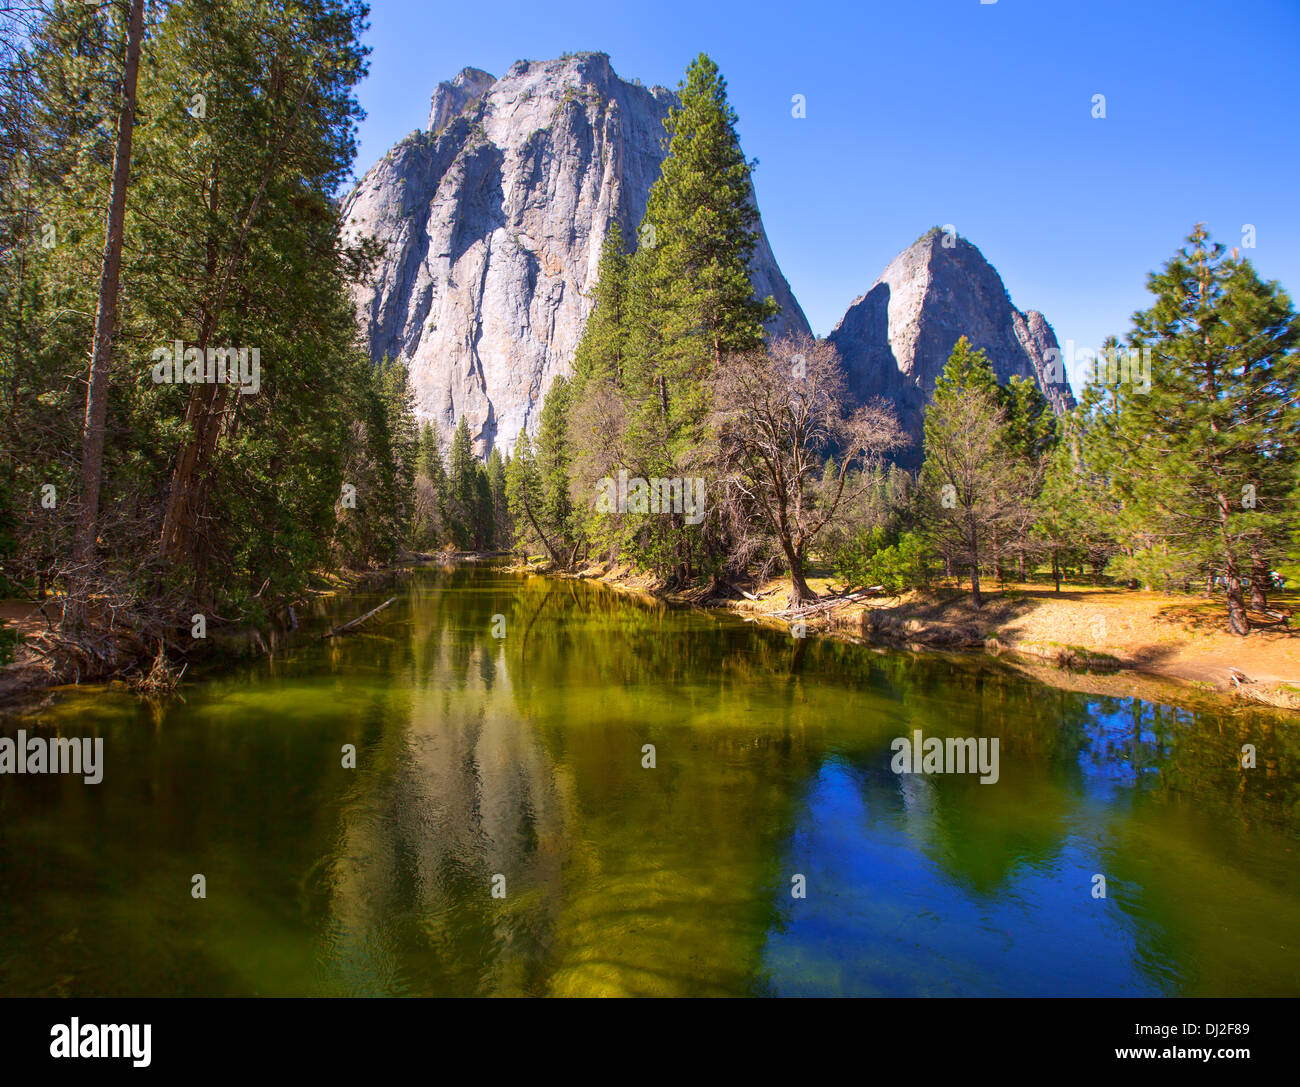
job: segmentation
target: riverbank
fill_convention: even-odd
[[[971,607],[969,595],[951,588],[836,603],[803,617],[806,632],[910,652],[988,653],[1035,680],[1068,690],[1160,700],[1231,699],[1300,712],[1300,630],[1257,629],[1245,640],[1228,634],[1221,600],[1068,584],[1059,595],[1044,586],[1011,585],[987,594],[982,608]],[[724,586],[719,593],[704,585],[670,592],[652,575],[595,563],[568,574],[556,574],[545,565],[519,563],[511,569],[600,582],[619,592],[685,605],[730,611],[747,620],[789,632],[793,616],[784,615],[790,584],[784,579]],[[404,554],[391,566],[366,570],[324,571],[317,575],[304,603],[370,587],[429,564],[500,560],[502,553],[445,552]],[[13,663],[0,668],[0,708],[10,709],[74,679],[59,673],[50,660],[20,642]],[[0,618],[28,637],[57,623],[59,604],[54,597],[43,602],[0,600]],[[245,643],[268,652],[260,629],[232,625],[213,628],[211,647]],[[829,604],[835,588],[828,577],[809,577],[809,586]],[[1295,609],[1300,594],[1290,593],[1277,601]]]
[[[63,610],[62,598],[56,595],[42,600],[0,599],[0,620],[20,637],[11,663],[0,667],[0,710],[28,708],[27,704],[52,689],[81,682],[82,678],[41,645],[56,629]],[[405,552],[389,566],[357,570],[320,570],[313,576],[310,587],[292,606],[300,611],[310,607],[312,602],[378,585],[419,567],[432,564],[486,561],[499,555],[448,550],[436,552]],[[234,649],[270,653],[279,632],[291,632],[299,618],[296,611],[271,629],[236,623],[211,623],[203,648],[187,650],[186,659],[198,659]],[[147,674],[152,658],[140,656],[136,661],[110,674],[88,677],[85,682],[133,683]]]
[[[1058,595],[1049,586],[1009,584],[1005,589],[986,592],[982,608],[972,607],[969,593],[950,588],[842,602],[803,617],[807,632],[917,652],[952,651],[989,653],[1039,681],[1071,690],[1155,698],[1210,696],[1300,711],[1300,629],[1257,628],[1244,640],[1227,632],[1225,609],[1220,599],[1067,584]],[[746,619],[788,630],[795,616],[784,615],[790,582],[782,579],[725,587],[721,595],[703,587],[680,592],[666,591],[653,576],[595,564],[569,575],[602,582],[618,590],[698,606],[733,611]],[[833,591],[831,578],[808,578],[810,587],[827,603]],[[1292,591],[1273,599],[1297,611],[1300,595]]]

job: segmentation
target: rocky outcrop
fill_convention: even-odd
[[[428,132],[436,137],[451,120],[463,113],[467,108],[478,103],[495,81],[494,76],[480,69],[466,67],[451,80],[439,83],[432,97],[428,126]]]
[[[909,466],[918,463],[923,411],[956,341],[964,334],[988,355],[1000,382],[1006,383],[1012,375],[1034,378],[1058,414],[1074,405],[1054,331],[1042,315],[1035,310],[1023,313],[1014,307],[998,274],[976,247],[961,237],[933,229],[893,260],[867,293],[856,299],[828,337],[841,354],[855,398],[861,401],[881,395],[895,404],[914,446],[898,459]]]
[[[519,61],[500,80],[471,67],[434,90],[428,130],[404,139],[367,172],[343,204],[344,238],[376,237],[387,249],[373,279],[354,290],[364,336],[373,357],[402,357],[409,365],[419,416],[433,420],[446,438],[463,415],[483,456],[496,444],[509,451],[523,428],[535,428],[543,397],[557,374],[568,373],[590,306],[602,241],[612,221],[633,241],[663,156],[663,121],[677,96],[662,87],[647,88],[618,78],[603,53],[584,53],[544,62]],[[778,267],[761,228],[752,271],[757,295],[772,295],[783,308],[772,331],[808,331],[807,322]]]

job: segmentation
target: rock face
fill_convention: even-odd
[[[614,73],[605,53],[585,53],[545,62],[517,62],[501,80],[471,67],[435,88],[427,131],[408,136],[368,171],[342,205],[345,239],[373,236],[387,247],[374,279],[353,291],[372,357],[403,357],[410,369],[419,415],[432,420],[446,439],[464,415],[481,456],[498,444],[508,453],[523,428],[535,429],[543,398],[556,374],[568,374],[590,306],[601,246],[609,223],[616,220],[632,243],[662,159],[663,122],[677,95],[663,88],[625,82]],[[771,331],[808,332],[806,320],[781,273],[761,228],[752,268],[757,296],[772,295],[783,308]]]
[[[436,137],[445,127],[449,121],[460,115],[471,104],[479,101],[495,81],[494,77],[481,69],[465,68],[452,80],[439,83],[433,94],[427,132]]]
[[[1034,378],[1057,414],[1075,405],[1054,332],[1039,311],[1020,312],[1012,304],[998,273],[974,245],[959,237],[933,229],[893,260],[868,292],[854,301],[829,337],[844,361],[851,389],[860,401],[881,395],[894,403],[914,446],[897,459],[910,467],[919,464],[923,411],[955,343],[963,333],[989,356],[1001,384],[1014,375]]]

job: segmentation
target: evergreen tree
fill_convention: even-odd
[[[447,490],[447,514],[448,528],[458,549],[469,550],[475,546],[476,532],[477,482],[477,462],[474,456],[467,420],[462,416],[455,431],[449,456]]]
[[[489,481],[492,507],[492,534],[495,548],[507,548],[511,542],[511,527],[508,506],[505,460],[495,445],[489,456],[486,469]]]
[[[406,525],[411,521],[419,446],[419,430],[415,415],[415,397],[409,385],[408,369],[402,359],[390,360],[386,354],[375,371],[379,398],[383,403],[393,463],[394,495],[394,515],[399,524]]]
[[[474,537],[476,550],[491,550],[496,546],[495,539],[494,512],[490,480],[485,465],[475,462]]]
[[[437,548],[446,542],[448,535],[446,512],[448,489],[447,474],[436,430],[431,422],[427,421],[421,427],[417,450],[414,489],[415,493],[411,536],[415,547],[422,548]]]
[[[366,9],[354,0],[319,0],[285,7],[252,0],[187,0],[168,9],[144,67],[138,193],[140,207],[166,208],[166,215],[140,217],[139,275],[148,282],[150,332],[163,342],[178,338],[197,349],[257,346],[266,378],[257,395],[241,395],[222,382],[191,383],[183,396],[184,427],[173,439],[172,475],[160,535],[161,551],[169,566],[202,594],[218,550],[202,530],[227,496],[218,494],[229,478],[224,462],[239,455],[227,445],[233,432],[292,430],[267,409],[285,410],[293,388],[299,417],[315,414],[314,435],[325,442],[344,420],[327,418],[347,403],[342,389],[354,351],[338,334],[350,323],[345,280],[349,255],[341,248],[334,192],[347,175],[355,150],[353,127],[361,112],[353,90],[365,72],[365,49],[357,41]]]
[[[630,258],[626,251],[621,227],[615,221],[610,224],[605,237],[598,266],[592,309],[584,326],[573,364],[573,384],[577,390],[596,382],[607,382],[617,387],[622,384],[628,334],[627,309]]]
[[[755,349],[763,337],[763,322],[778,311],[773,299],[755,300],[749,265],[757,242],[757,214],[753,201],[750,164],[744,159],[735,130],[736,114],[727,100],[726,85],[715,63],[703,53],[689,67],[681,91],[681,105],[666,118],[666,157],[650,193],[638,237],[639,245],[629,265],[622,393],[626,423],[622,443],[631,473],[644,478],[686,476],[698,473],[707,457],[705,425],[709,410],[708,377],[728,353]],[[696,530],[685,525],[680,515],[627,518],[626,542],[642,564],[673,569],[675,578],[687,578],[698,564],[719,550],[706,537],[718,525],[715,517]]]
[[[1018,575],[1021,581],[1026,580],[1028,559],[1036,549],[1037,538],[1034,531],[1037,514],[1036,502],[1041,491],[1058,433],[1056,417],[1035,379],[1012,375],[1007,385],[1000,388],[1000,398],[1006,420],[1005,439],[1009,453],[1023,472],[1023,491],[1017,507],[1018,515],[1013,526]]]
[[[1300,363],[1296,351],[1300,327],[1290,299],[1275,282],[1261,281],[1248,261],[1229,258],[1198,224],[1181,250],[1147,280],[1155,304],[1135,315],[1128,346],[1152,353],[1150,390],[1132,385],[1095,394],[1094,453],[1125,508],[1143,519],[1148,533],[1225,580],[1230,630],[1243,637],[1250,631],[1243,580],[1250,574],[1253,604],[1263,606],[1268,567],[1290,546],[1295,528],[1296,447],[1300,432]]]
[[[255,619],[299,592],[311,567],[327,559],[335,534],[345,459],[372,455],[370,363],[355,346],[354,318],[345,280],[356,255],[340,247],[335,191],[352,162],[353,87],[364,71],[360,5],[343,0],[317,0],[289,11],[250,0],[188,0],[147,8],[132,139],[132,171],[122,224],[121,288],[103,399],[105,440],[93,557],[70,566],[77,469],[66,452],[79,446],[86,407],[84,391],[102,259],[127,5],[52,4],[28,41],[34,103],[24,157],[0,171],[1,208],[19,205],[25,188],[40,216],[27,225],[41,243],[1,253],[0,324],[3,337],[23,343],[22,364],[6,384],[1,439],[26,492],[53,483],[61,502],[20,525],[16,565],[42,582],[52,574],[68,583],[92,566],[97,588],[133,605],[116,611],[116,626],[153,646],[201,605],[217,613]],[[178,341],[195,352],[260,349],[260,387],[249,395],[210,379],[188,384],[157,377],[149,359]],[[391,549],[382,522],[373,536],[378,551],[354,559],[373,562]]]
[[[568,380],[561,375],[555,378],[543,403],[535,448],[536,463],[541,485],[541,505],[538,518],[543,530],[557,549],[565,553],[573,548],[573,505],[570,495],[570,479],[572,464],[569,447],[567,420],[572,406]]]
[[[1076,416],[1067,417],[1061,428],[1061,437],[1047,455],[1042,485],[1034,501],[1034,536],[1039,550],[1046,553],[1050,560],[1055,591],[1059,593],[1067,564],[1082,566],[1090,559],[1100,568],[1109,557],[1113,546],[1107,528],[1109,518],[1103,511],[1104,500],[1098,499],[1105,484],[1089,474],[1088,466],[1081,455],[1081,433]]]
[[[614,222],[607,231],[598,268],[592,308],[575,355],[574,372],[570,381],[566,440],[570,456],[570,493],[583,496],[595,495],[601,479],[611,477],[628,464],[625,441],[624,381],[630,326],[630,258],[625,250],[621,228]],[[611,553],[619,547],[625,525],[622,518],[598,515],[592,501],[574,500],[571,524],[576,537]]]
[[[563,561],[538,519],[543,500],[543,487],[541,477],[530,440],[526,431],[521,431],[518,443],[506,471],[508,508],[515,527],[515,544],[527,553],[535,546],[542,546],[557,566],[563,566]]]

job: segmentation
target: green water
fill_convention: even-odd
[[[0,993],[60,995],[245,994],[560,994],[1157,995],[1300,994],[1300,725],[1262,709],[1201,713],[1134,700],[1068,693],[1020,680],[990,661],[920,658],[813,639],[799,641],[725,616],[645,605],[594,586],[469,567],[419,573],[399,587],[332,603],[271,660],[220,672],[159,705],[106,689],[78,691],[0,730],[104,738],[105,773],[98,786],[65,776],[0,776]],[[918,729],[925,735],[999,738],[1000,776],[894,774],[890,740]],[[310,636],[395,594],[400,599],[355,635],[325,643]],[[1239,769],[1241,745],[1256,745],[1258,769]],[[356,769],[343,767],[343,745],[356,745]],[[190,894],[196,873],[206,877],[206,899]],[[1106,898],[1094,898],[1094,875],[1106,877]],[[803,876],[807,897],[792,897],[793,876]]]

